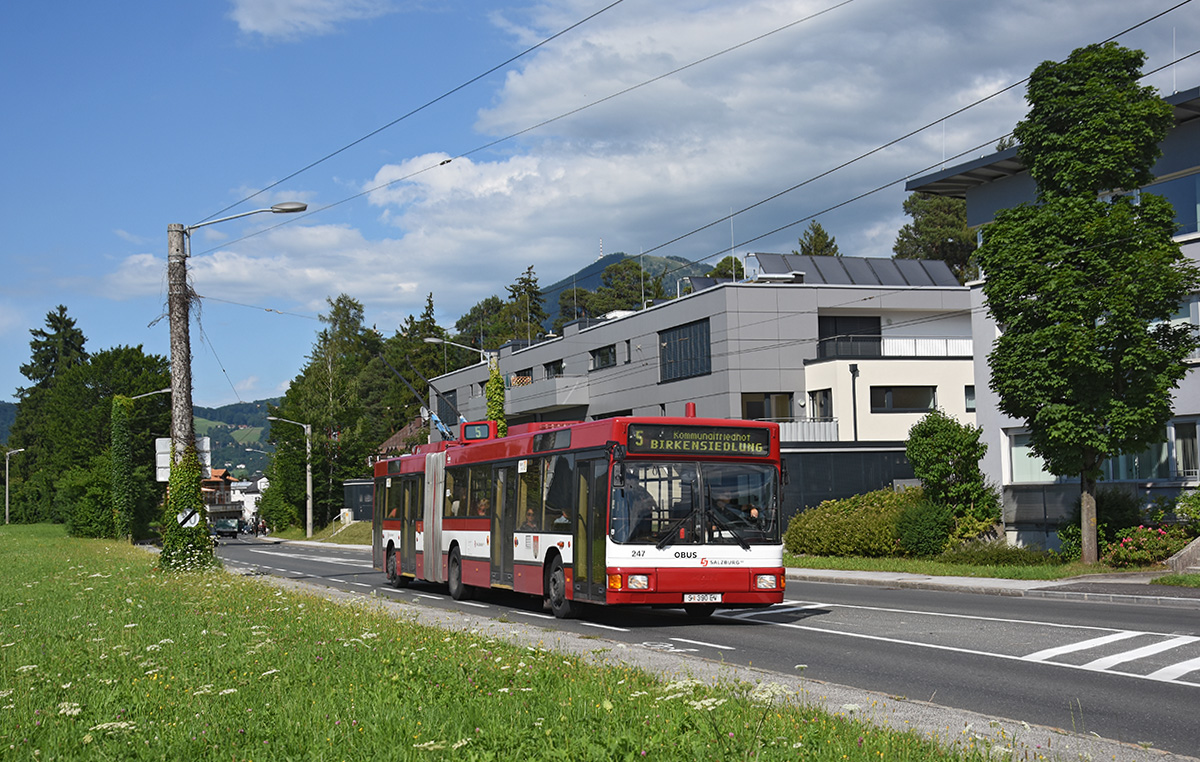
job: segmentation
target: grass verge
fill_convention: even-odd
[[[1125,571],[1101,565],[1091,565],[1080,563],[1036,565],[982,565],[952,564],[919,559],[799,556],[784,552],[784,566],[797,568],[895,572],[911,573],[931,576],[954,576],[1030,580],[1054,580],[1089,574],[1115,574]]]
[[[310,760],[459,758],[476,760],[753,759],[868,760],[988,760],[987,742],[965,739],[948,751],[915,733],[890,731],[805,706],[773,684],[731,683],[712,688],[690,680],[665,683],[637,669],[591,666],[545,648],[521,647],[463,632],[449,632],[400,621],[366,598],[354,606],[275,589],[253,580],[221,573],[170,575],[155,570],[155,557],[125,544],[67,538],[59,526],[0,526],[0,684],[0,745],[9,758],[66,759]]]
[[[1154,579],[1150,582],[1154,584],[1195,588],[1200,588],[1200,574],[1168,574]]]

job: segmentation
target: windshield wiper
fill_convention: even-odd
[[[748,551],[751,549],[749,543],[736,531],[728,520],[716,509],[710,512],[715,521],[718,523],[732,535],[743,549]]]
[[[678,529],[699,512],[700,506],[696,505],[687,514],[673,522],[667,528],[666,533],[656,544],[657,549],[662,550],[674,542],[677,528]]]

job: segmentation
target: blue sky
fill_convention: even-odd
[[[826,212],[864,192],[929,170],[964,151],[995,143],[1025,112],[1022,86],[946,120],[942,118],[1027,76],[1038,63],[1116,34],[1176,5],[1177,0],[1015,0],[1007,2],[840,0],[625,0],[528,55],[237,206],[226,208],[379,129],[610,4],[611,0],[444,0],[261,0],[100,3],[71,0],[54,3],[6,3],[0,11],[0,142],[4,154],[0,196],[0,400],[26,383],[18,367],[29,360],[29,332],[64,303],[95,351],[124,344],[167,355],[166,228],[298,199],[311,205],[309,215],[257,215],[195,230],[189,267],[202,307],[192,331],[195,404],[209,406],[282,395],[311,350],[326,299],[346,292],[364,305],[367,321],[388,335],[432,293],[439,321],[447,329],[473,304],[512,283],[530,264],[546,286],[606,253],[646,251],[714,262],[733,251],[791,251],[807,223],[768,232],[815,215],[847,255],[889,256],[902,217],[903,183]],[[1200,48],[1200,7],[1189,3],[1118,39],[1146,51],[1148,72]],[[663,247],[670,240],[794,186],[930,123],[921,133],[718,225]],[[1163,93],[1200,86],[1199,55],[1146,79]],[[580,111],[583,107],[661,76],[658,80]]]

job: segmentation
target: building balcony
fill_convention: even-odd
[[[872,336],[846,335],[820,339],[818,343],[818,359],[908,358],[968,358],[973,355],[972,337],[897,336]]]
[[[838,422],[836,418],[823,418],[786,421],[780,421],[780,441],[784,443],[793,442],[838,442]]]
[[[564,375],[547,379],[533,380],[526,376],[514,376],[510,378],[505,401],[506,411],[511,415],[522,415],[539,412],[545,412],[563,408],[586,406],[589,401],[588,377]]]

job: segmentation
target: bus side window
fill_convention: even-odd
[[[465,467],[447,468],[446,473],[444,515],[448,517],[467,516],[468,472]]]

